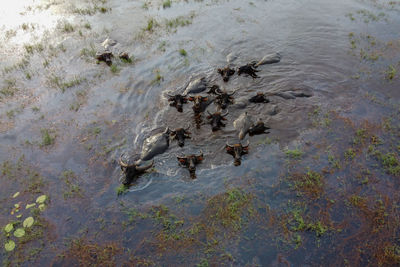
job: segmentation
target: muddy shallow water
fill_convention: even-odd
[[[346,265],[355,266],[400,265],[398,180],[400,175],[399,98],[400,39],[398,35],[400,2],[350,1],[153,1],[93,0],[89,1],[27,1],[22,4],[11,4],[0,20],[1,37],[0,126],[0,181],[1,227],[11,223],[15,228],[22,227],[23,218],[32,216],[36,221],[21,239],[4,232],[0,239],[2,247],[12,239],[16,245],[14,251],[0,251],[3,265],[46,265],[221,266]],[[213,133],[204,115],[202,127],[196,128],[191,102],[185,104],[181,113],[169,105],[167,94],[182,93],[189,81],[204,76],[210,86],[215,84],[230,92],[236,91],[234,104],[229,106],[226,127]],[[124,152],[136,158],[146,137],[162,131],[166,128],[190,127],[191,137],[182,148],[172,140],[167,152],[154,158],[154,168],[134,181],[129,190],[121,191],[119,157]],[[246,111],[256,120],[261,119],[271,128],[269,134],[247,136],[243,142],[250,142],[249,154],[243,156],[241,166],[233,166],[233,157],[225,152],[225,143],[239,141],[233,121]],[[259,66],[258,79],[235,74],[225,83],[216,70],[229,65],[236,68],[275,52],[283,56],[279,63]],[[115,56],[112,67],[96,62],[95,55],[106,37],[118,41],[112,49],[115,55],[127,51],[133,62],[124,62]],[[273,95],[266,104],[249,103],[247,99],[259,92],[270,94],[303,90],[311,91],[313,96],[288,99]],[[176,156],[204,152],[204,161],[197,166],[197,179],[191,179],[188,170],[179,166]],[[17,202],[24,207],[43,194],[47,195],[46,209],[22,209],[11,214]],[[206,110],[213,112],[218,108],[213,102]],[[22,193],[13,199],[14,192]]]

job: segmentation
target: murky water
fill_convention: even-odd
[[[17,246],[13,251],[0,253],[4,265],[56,265],[211,266],[393,265],[400,264],[398,189],[399,167],[399,86],[397,70],[400,66],[400,43],[398,34],[400,2],[350,1],[172,1],[168,7],[169,1],[28,1],[11,6],[1,17],[1,62],[0,121],[1,205],[0,226],[12,222],[16,228],[30,213],[38,221],[22,240],[5,233],[0,239],[2,245],[12,239]],[[213,133],[204,113],[202,127],[196,128],[191,102],[184,105],[182,114],[169,105],[167,94],[182,93],[189,81],[204,76],[209,86],[217,85],[229,92],[235,91],[235,103],[227,107],[226,127]],[[125,193],[117,194],[121,176],[118,158],[124,152],[136,158],[146,137],[163,131],[167,128],[189,127],[192,136],[182,148],[173,140],[166,153],[156,156],[153,170],[140,176]],[[233,123],[245,110],[256,120],[261,119],[271,129],[269,134],[246,136],[251,148],[239,167],[233,165],[233,157],[225,152],[225,144],[239,142]],[[216,70],[228,65],[236,68],[275,52],[283,56],[279,63],[260,66],[257,80],[245,75],[234,75],[226,83]],[[130,64],[115,57],[111,68],[103,62],[96,63],[95,55],[106,38],[117,40],[112,53],[127,52],[134,60]],[[179,165],[176,157],[203,151],[204,161],[196,167],[197,179],[191,179],[188,170]],[[22,210],[20,219],[10,212],[18,201],[24,206],[42,194],[50,198],[44,211]],[[258,92],[271,94],[269,104],[251,103],[247,100]],[[277,95],[292,91],[312,91],[312,96],[287,99]],[[213,102],[206,110],[213,113],[218,108]],[[22,194],[15,198],[11,197],[17,190]]]

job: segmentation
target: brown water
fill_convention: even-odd
[[[0,251],[3,265],[48,265],[219,266],[400,265],[399,220],[399,123],[400,101],[398,72],[400,41],[398,37],[400,1],[346,1],[172,1],[171,7],[163,7],[163,1],[94,1],[27,1],[21,4],[4,3],[10,8],[3,12],[1,21],[1,84],[0,99],[1,227],[13,221],[16,228],[31,212],[22,208],[20,219],[10,212],[19,201],[23,207],[42,194],[49,196],[45,210],[33,212],[36,222],[23,239],[3,234],[0,239],[2,246],[9,240],[15,241],[16,247],[12,252]],[[182,92],[189,81],[201,76],[229,91],[236,91],[234,105],[228,107],[227,127],[213,133],[208,123],[196,129],[191,103],[184,105],[183,114],[168,105],[167,93]],[[121,153],[139,155],[144,139],[167,128],[189,127],[193,137],[181,149],[174,140],[166,153],[155,157],[155,169],[138,178],[126,193],[116,194],[121,174],[117,161]],[[224,151],[225,143],[239,141],[232,122],[245,111],[256,119],[262,119],[271,129],[268,135],[246,136],[250,143],[249,154],[243,156],[241,165],[235,168],[232,157]],[[235,58],[228,64],[238,67],[278,51],[283,58],[279,63],[260,66],[257,79],[235,74],[226,84],[215,70],[228,65],[227,56]],[[112,69],[103,63],[97,64],[93,54],[102,49],[101,43],[108,37],[119,42],[112,49],[114,53],[125,51],[134,58],[131,64],[115,59]],[[313,92],[313,97],[290,99],[272,95],[268,104],[248,104],[244,109],[236,104],[259,92],[275,93],[304,89]],[[202,150],[205,160],[196,168],[197,179],[191,180],[188,170],[179,167],[176,155],[195,153]],[[207,110],[213,112],[217,107],[212,103]],[[10,197],[17,191],[22,194],[15,198]]]

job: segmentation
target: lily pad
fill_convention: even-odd
[[[17,209],[21,208],[20,207],[20,204],[18,203],[13,205],[15,206],[14,207]]]
[[[15,198],[19,196],[20,194],[20,192],[16,192],[12,197],[13,198]]]
[[[15,242],[13,240],[9,240],[6,244],[5,242],[5,250],[9,252],[14,250],[15,246]]]
[[[46,195],[42,195],[40,196],[36,199],[36,201],[39,205],[40,204],[44,203],[47,199],[47,196]]]
[[[29,217],[25,219],[23,223],[23,226],[26,228],[28,228],[32,226],[34,222],[34,221],[33,217]]]
[[[24,236],[25,234],[25,230],[23,228],[19,228],[15,230],[14,235],[14,236],[19,238]]]
[[[12,223],[10,223],[6,225],[4,229],[6,233],[7,232],[8,233],[12,231],[14,228]]]
[[[46,205],[44,204],[40,204],[38,207],[40,211],[44,211],[46,207]]]
[[[18,214],[20,215],[16,215],[16,218],[21,218],[22,216],[22,214]]]
[[[33,203],[31,204],[27,204],[25,209],[28,209],[35,206],[36,204],[37,203]]]

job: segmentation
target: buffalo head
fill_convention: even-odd
[[[171,101],[170,106],[177,107],[175,108],[179,111],[177,112],[182,112],[183,110],[183,104],[186,104],[188,99],[183,95],[178,94],[176,95],[168,95],[168,101]]]
[[[269,103],[269,99],[266,98],[264,93],[260,92],[258,92],[257,95],[250,98],[249,101],[255,103]]]
[[[256,124],[251,127],[250,127],[248,132],[250,136],[261,134],[267,134],[270,132],[265,130],[271,129],[263,124],[265,123],[260,120],[256,123]]]
[[[106,52],[98,53],[96,55],[96,59],[99,61],[103,61],[109,66],[113,65],[112,64],[112,60],[113,56],[112,52],[108,51],[104,51]]]
[[[222,121],[227,119],[225,117],[230,113],[226,112],[225,114],[221,114],[221,112],[216,112],[213,114],[207,111],[209,115],[207,117],[208,120],[211,125],[212,129],[213,132],[219,130],[220,130],[221,127],[225,127],[226,126]]]
[[[123,155],[121,155],[119,159],[119,164],[124,175],[123,180],[123,185],[128,185],[139,175],[144,172],[148,169],[152,167],[154,163],[154,161],[153,161],[147,165],[142,166],[138,166],[138,164],[137,163],[129,164],[123,161]]]
[[[238,75],[241,75],[242,73],[250,75],[253,78],[259,78],[259,76],[257,76],[256,72],[258,72],[258,70],[254,69],[252,64],[249,64],[239,67],[238,71]]]
[[[207,94],[213,94],[218,95],[217,91],[220,91],[220,87],[218,85],[214,85],[210,87],[209,91],[207,91]]]
[[[178,160],[181,165],[189,169],[190,174],[192,179],[196,178],[195,172],[196,168],[196,165],[202,162],[203,158],[203,154],[201,151],[200,155],[193,155],[195,154],[185,156],[183,157],[177,157]]]
[[[199,95],[195,96],[190,96],[188,99],[189,101],[194,102],[193,109],[194,113],[197,114],[203,112],[207,106],[208,102],[208,97],[204,97],[202,96]]]
[[[241,156],[248,153],[248,151],[249,141],[246,146],[244,146],[240,143],[231,145],[228,143],[226,143],[226,149],[227,153],[228,153],[234,157],[234,164],[235,166],[239,166],[241,163]]]
[[[172,131],[171,130],[171,134],[172,140],[177,140],[180,147],[183,147],[184,145],[184,141],[185,139],[189,139],[191,138],[190,135],[191,133],[188,131],[189,127],[185,128],[187,129],[182,128],[178,128]]]
[[[216,90],[217,97],[216,98],[216,102],[219,106],[221,109],[225,109],[229,104],[233,104],[233,97],[232,97],[236,92],[229,93],[225,91]]]
[[[232,76],[235,72],[235,70],[230,68],[228,66],[226,67],[222,69],[220,69],[219,67],[218,72],[223,78],[223,81],[226,82],[228,82],[231,75]]]

